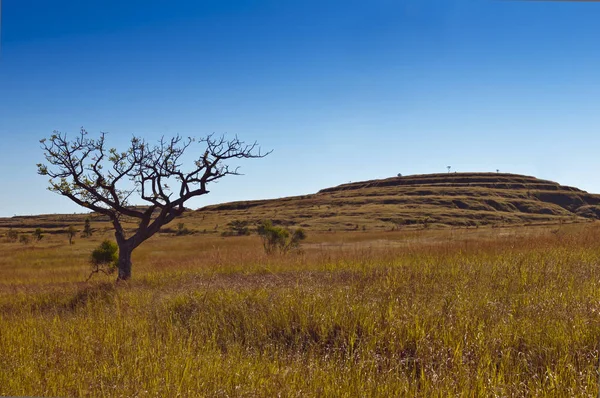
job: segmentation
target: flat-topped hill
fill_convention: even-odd
[[[198,210],[205,218],[217,214],[222,219],[230,220],[237,219],[253,221],[268,218],[285,225],[295,225],[318,230],[337,230],[367,228],[385,229],[414,225],[427,225],[468,226],[498,224],[522,224],[548,222],[569,222],[600,218],[600,195],[594,195],[573,187],[563,186],[557,183],[528,176],[499,173],[445,173],[441,174],[415,175],[350,183],[324,189],[315,194],[270,200],[235,202],[211,206]]]
[[[234,202],[209,206],[187,213],[166,228],[173,230],[178,222],[184,222],[186,226],[196,231],[210,233],[226,231],[228,222],[236,220],[247,221],[252,224],[264,219],[270,219],[276,224],[324,231],[357,230],[385,230],[400,228],[459,226],[514,225],[545,223],[580,222],[600,218],[600,195],[591,194],[576,188],[529,176],[499,173],[446,173],[442,174],[415,175],[350,183],[324,189],[314,194],[276,199]],[[45,228],[61,228],[73,224],[82,224],[86,215],[50,215],[6,218],[0,220],[0,228],[30,228],[34,226]],[[104,228],[111,229],[105,217],[94,215],[92,220],[99,226],[105,224]]]
[[[396,186],[419,186],[440,187],[444,186],[461,187],[478,187],[496,189],[526,189],[571,191],[585,193],[584,191],[573,187],[563,186],[555,182],[543,180],[528,176],[502,173],[442,173],[438,174],[434,174],[403,176],[384,179],[359,182],[344,184],[334,187],[321,190],[319,193],[333,192],[343,190]]]

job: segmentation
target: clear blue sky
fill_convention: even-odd
[[[444,172],[448,164],[456,171],[503,171],[537,176],[598,193],[600,164],[600,2],[528,2],[485,0],[383,0],[157,1],[3,0],[2,51],[0,62],[0,216],[82,211],[69,200],[46,190],[47,178],[37,175],[35,164],[43,160],[38,141],[55,130],[76,133],[81,125],[92,133],[107,131],[110,146],[123,147],[134,133],[150,139],[177,134],[202,136],[212,132],[234,134],[274,151],[268,158],[241,162],[243,177],[229,177],[212,186],[211,193],[188,204],[192,207],[221,202],[305,194],[342,183],[407,174]]]

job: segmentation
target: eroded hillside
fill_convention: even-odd
[[[324,189],[315,194],[271,200],[236,202],[206,207],[196,212],[204,218],[216,221],[215,216],[223,220],[247,220],[251,222],[267,218],[284,225],[295,225],[318,230],[341,230],[365,228],[385,229],[416,225],[428,225],[469,226],[497,224],[522,224],[546,222],[569,222],[600,218],[600,195],[594,195],[573,187],[563,186],[557,183],[521,175],[490,173],[450,173],[398,177],[345,184],[335,187]]]
[[[351,183],[321,190],[315,194],[268,200],[234,202],[204,207],[195,211],[189,211],[168,226],[163,228],[163,232],[174,232],[180,221],[195,232],[216,233],[226,231],[228,223],[235,220],[246,221],[251,225],[268,218],[278,225],[301,227],[311,230],[325,231],[358,230],[387,230],[401,228],[459,226],[512,225],[546,223],[581,222],[600,218],[600,195],[590,194],[577,188],[564,186],[554,182],[521,175],[493,173],[452,173],[444,174],[417,175]],[[86,215],[49,215],[5,218],[0,220],[0,228],[26,228],[41,227],[58,231],[72,224],[83,224]],[[110,230],[111,226],[105,216],[91,215],[96,228]]]

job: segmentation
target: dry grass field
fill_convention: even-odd
[[[323,233],[311,232],[300,253],[266,256],[257,235],[225,238],[212,234],[154,236],[134,252],[133,281],[115,286],[114,276],[95,275],[87,284],[89,252],[110,232],[98,232],[90,239],[76,238],[73,246],[62,233],[49,234],[40,241],[26,244],[0,241],[0,395],[55,396],[206,396],[215,397],[494,396],[595,396],[598,391],[598,345],[600,341],[600,226],[596,223],[509,228],[435,229]]]

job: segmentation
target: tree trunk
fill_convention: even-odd
[[[131,268],[132,266],[131,257],[133,249],[133,245],[132,245],[126,243],[119,245],[118,266],[117,264],[118,274],[117,281],[128,281],[131,277]]]

